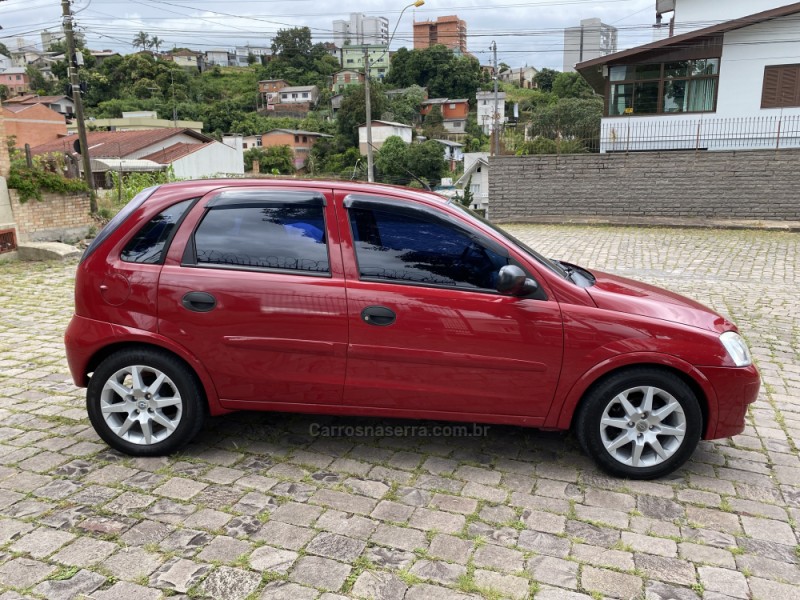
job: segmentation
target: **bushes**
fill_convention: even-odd
[[[34,157],[33,166],[29,167],[24,160],[12,160],[10,174],[7,183],[9,188],[17,190],[20,202],[24,203],[31,199],[42,200],[42,191],[66,194],[72,194],[90,191],[88,187],[82,179],[68,179],[61,175],[59,171],[63,170],[64,160],[62,156],[54,155],[46,155],[42,157]]]

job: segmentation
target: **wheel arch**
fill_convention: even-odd
[[[710,383],[702,373],[691,365],[673,357],[665,357],[649,355],[650,356],[639,356],[633,361],[629,355],[624,361],[603,363],[588,371],[572,386],[561,408],[557,423],[558,429],[572,429],[579,411],[585,400],[592,390],[609,378],[624,372],[644,368],[658,369],[677,376],[688,385],[697,398],[703,419],[702,430],[702,438],[707,439],[712,435],[715,428],[715,417],[717,410],[717,397]]]
[[[167,354],[182,362],[196,379],[200,388],[204,394],[207,407],[210,415],[215,416],[231,412],[220,406],[215,387],[209,375],[201,365],[177,349],[149,341],[137,340],[127,340],[123,341],[116,341],[103,346],[94,352],[87,361],[84,371],[84,377],[88,383],[89,374],[94,372],[101,363],[109,357],[118,352],[139,349],[153,350]]]

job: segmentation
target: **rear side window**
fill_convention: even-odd
[[[122,261],[149,264],[159,264],[163,262],[166,247],[177,229],[178,225],[196,199],[189,199],[173,205],[154,217],[138,231],[121,252]]]
[[[284,205],[272,203],[265,206],[256,206],[244,204],[230,206],[222,205],[211,208],[203,219],[195,233],[194,242],[197,265],[288,271],[310,274],[330,274],[330,269],[325,229],[324,209],[322,205],[311,206],[288,203]]]

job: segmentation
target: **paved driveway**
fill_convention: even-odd
[[[563,599],[615,598],[686,599],[750,598],[776,600],[800,597],[798,525],[800,518],[800,303],[798,299],[798,235],[782,233],[544,227],[513,227],[515,233],[548,255],[664,285],[702,301],[737,320],[751,343],[767,385],[750,412],[746,433],[731,440],[702,444],[689,464],[669,480],[641,483],[612,479],[598,472],[578,450],[571,436],[495,426],[482,436],[314,437],[310,426],[384,425],[386,421],[258,414],[235,415],[213,420],[195,444],[170,459],[133,460],[110,451],[95,436],[84,416],[82,392],[70,385],[60,338],[71,312],[74,264],[0,264],[0,597],[146,599],[165,596],[220,599],[373,597],[410,600],[465,597]]]

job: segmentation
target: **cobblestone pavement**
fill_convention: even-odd
[[[279,414],[233,415],[211,421],[198,441],[178,455],[162,459],[131,459],[111,451],[96,437],[84,415],[83,392],[71,386],[65,362],[61,336],[71,312],[74,264],[0,264],[0,598],[79,598],[148,600],[168,596],[176,598],[254,599],[371,598],[417,600],[477,597],[587,600],[591,598],[704,599],[747,598],[777,600],[800,598],[798,523],[800,516],[800,304],[797,299],[799,234],[760,232],[517,226],[510,229],[546,254],[659,284],[701,300],[736,320],[749,338],[766,384],[759,401],[751,408],[745,433],[732,440],[702,443],[690,463],[667,481],[633,482],[605,477],[580,453],[572,436],[508,427],[491,427],[486,437],[315,438],[308,432],[311,424],[383,424],[369,419],[327,419]]]

